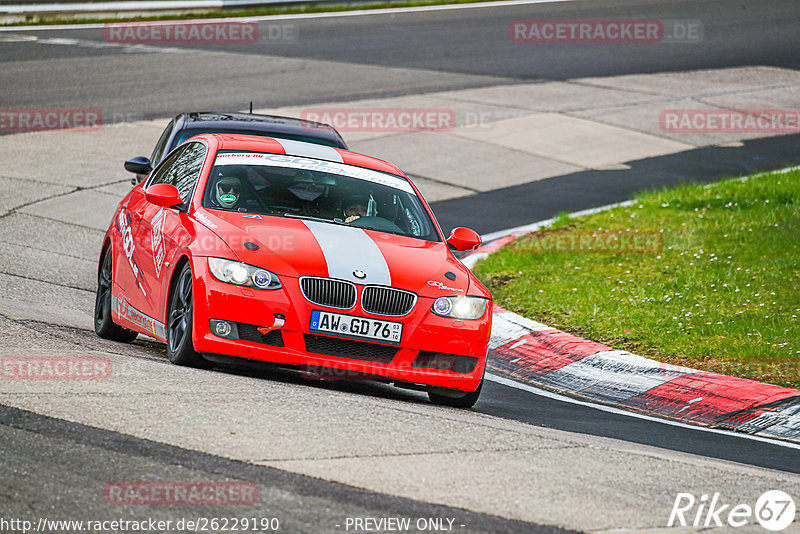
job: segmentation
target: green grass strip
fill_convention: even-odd
[[[518,240],[478,264],[475,271],[503,307],[554,327],[656,360],[793,387],[800,386],[800,170],[786,173],[767,173],[705,185],[689,185],[637,195],[634,205],[576,219],[559,218],[554,228]]]

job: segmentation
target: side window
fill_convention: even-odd
[[[178,158],[183,154],[187,147],[181,147],[176,150],[166,159],[158,165],[151,175],[150,180],[147,186],[159,183],[169,183],[165,177],[167,173],[175,163]]]
[[[179,190],[181,198],[185,203],[189,200],[200,173],[205,157],[207,149],[203,143],[192,142],[175,151],[154,174],[148,186],[160,183],[165,183],[173,185]]]
[[[153,167],[157,166],[161,158],[166,154],[166,145],[171,136],[174,125],[174,120],[169,123],[159,139],[150,158]]]

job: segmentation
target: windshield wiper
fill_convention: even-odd
[[[311,220],[319,222],[342,225],[347,226],[351,226],[340,219],[327,219],[319,217],[304,215],[286,213],[282,216],[286,217],[302,219],[307,220]]]

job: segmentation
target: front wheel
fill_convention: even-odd
[[[110,248],[104,255],[102,260],[101,267],[98,279],[94,316],[94,328],[97,335],[105,339],[127,343],[134,341],[138,335],[137,332],[124,328],[114,323],[112,319],[111,303],[112,299],[112,251]]]
[[[448,390],[447,394],[441,394],[430,391],[428,393],[430,401],[434,404],[458,408],[470,408],[474,406],[478,400],[485,379],[482,379],[478,387],[474,392],[468,393],[462,396],[458,396],[459,392],[453,391],[451,394]]]
[[[193,279],[190,264],[186,263],[178,276],[170,295],[167,323],[167,355],[170,362],[178,365],[210,369],[213,364],[204,359],[201,355],[194,350],[192,339],[193,311]]]

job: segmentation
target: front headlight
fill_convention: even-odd
[[[267,270],[243,263],[226,259],[209,257],[208,260],[209,267],[214,277],[223,282],[259,289],[267,289],[271,290],[281,288],[281,283],[277,275]]]
[[[459,319],[472,320],[480,318],[483,314],[486,308],[487,300],[479,297],[463,296],[452,296],[448,297],[441,297],[436,300],[430,310],[437,315]]]

